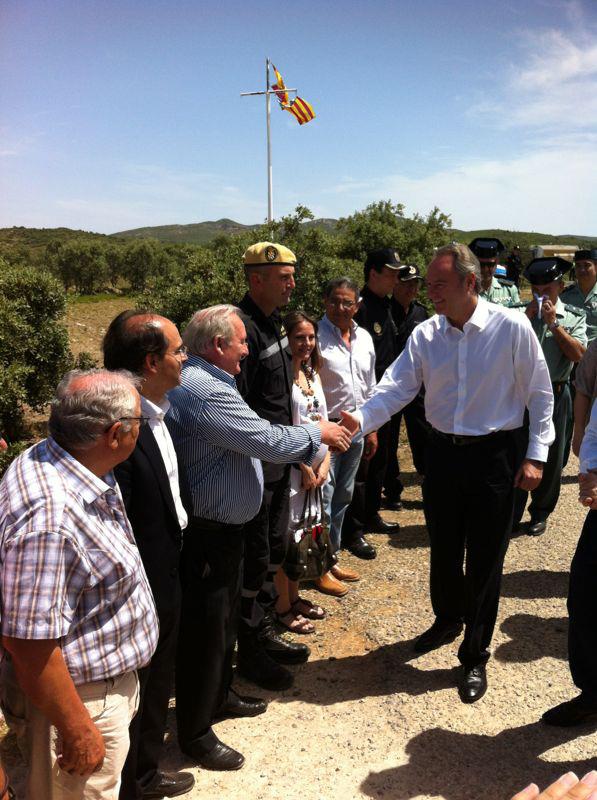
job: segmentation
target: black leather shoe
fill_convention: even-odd
[[[390,498],[392,497],[382,497],[381,505],[383,509],[394,511],[398,511],[402,509],[403,505],[400,497]]]
[[[378,514],[366,523],[365,523],[364,527],[367,532],[389,533],[396,532],[400,529],[399,523],[393,523],[387,522]]]
[[[366,560],[371,560],[376,558],[377,552],[374,547],[361,536],[343,545],[345,549],[358,558]]]
[[[531,519],[529,523],[527,528],[526,533],[531,536],[538,536],[544,533],[546,529],[547,525],[547,521],[543,520],[535,521]]]
[[[463,667],[463,674],[458,689],[459,695],[462,702],[468,704],[473,703],[482,698],[487,689],[486,669],[484,665],[479,665],[468,669]]]
[[[240,647],[240,641],[237,662],[237,670],[244,678],[265,689],[275,691],[288,689],[293,685],[294,679],[292,673],[272,659],[259,644],[251,649]]]
[[[185,794],[191,790],[195,783],[195,779],[190,773],[184,772],[173,773],[163,772],[158,773],[159,779],[154,785],[144,791],[142,796],[144,800],[161,800],[164,798],[176,797]]]
[[[426,653],[438,648],[443,645],[453,641],[459,636],[463,628],[462,622],[450,623],[446,623],[436,619],[432,626],[422,634],[418,638],[414,645],[415,652],[420,653]]]
[[[285,639],[276,629],[274,622],[270,615],[267,615],[265,619],[259,635],[259,640],[268,656],[272,659],[280,664],[300,664],[307,661],[311,652],[308,646],[302,643],[292,642]]]
[[[227,699],[224,705],[219,709],[213,720],[220,720],[232,718],[253,717],[261,714],[265,712],[267,708],[267,702],[263,699],[239,695],[231,689],[229,689]]]
[[[597,702],[594,700],[588,700],[581,694],[571,700],[564,702],[545,712],[541,718],[543,723],[551,726],[572,727],[578,725],[593,723],[597,723]]]
[[[183,752],[192,758],[202,767],[206,769],[218,771],[231,771],[240,769],[243,765],[245,761],[244,756],[240,753],[219,740],[217,740],[215,745],[211,749],[204,751],[196,746],[191,746]]]

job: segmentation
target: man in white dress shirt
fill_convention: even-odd
[[[430,591],[435,621],[418,639],[414,650],[425,653],[453,640],[461,633],[463,620],[466,632],[458,654],[463,667],[459,688],[461,701],[471,703],[481,698],[487,689],[485,666],[498,608],[502,568],[512,520],[515,487],[531,490],[539,484],[550,444],[554,437],[552,421],[553,397],[549,374],[539,343],[527,319],[515,312],[479,298],[480,272],[478,260],[465,245],[453,244],[439,249],[427,269],[426,284],[437,314],[415,328],[402,354],[385,373],[368,402],[353,414],[342,414],[345,424],[364,433],[377,429],[412,400],[425,384],[425,414],[432,427],[423,495],[431,546]],[[525,456],[523,423],[526,407],[529,413],[529,438]]]

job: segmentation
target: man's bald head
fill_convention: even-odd
[[[146,356],[152,354],[163,357],[168,348],[168,340],[164,331],[164,326],[173,324],[166,318],[141,309],[125,311],[118,315],[110,324],[103,340],[102,347],[104,358],[104,366],[109,370],[127,370],[137,375],[142,375]]]

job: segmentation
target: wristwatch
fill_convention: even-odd
[[[555,329],[560,327],[560,324],[558,320],[556,319],[552,324],[548,325],[548,329],[551,331],[553,331]]]

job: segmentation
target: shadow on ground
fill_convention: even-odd
[[[516,614],[505,619],[499,629],[508,635],[511,640],[498,646],[494,653],[498,661],[526,663],[534,661],[544,657],[551,657],[565,660],[567,656],[567,642],[568,618],[540,618],[534,615]]]
[[[429,543],[429,539],[427,529],[425,525],[401,525],[400,530],[395,533],[388,536],[387,541],[390,546],[399,549],[413,549],[417,548],[428,547]],[[371,534],[372,538],[376,534]]]
[[[446,800],[505,800],[533,781],[543,788],[561,774],[572,769],[580,776],[594,767],[594,756],[577,762],[563,761],[544,761],[541,756],[549,750],[591,730],[577,730],[549,728],[538,722],[503,731],[496,735],[465,734],[436,728],[425,731],[412,738],[404,749],[409,759],[407,764],[377,772],[371,772],[360,787],[364,794],[372,798],[384,797],[400,800],[422,797],[440,797]]]
[[[523,570],[504,574],[502,580],[501,597],[514,597],[524,599],[567,597],[569,576],[568,572],[541,570]]]

